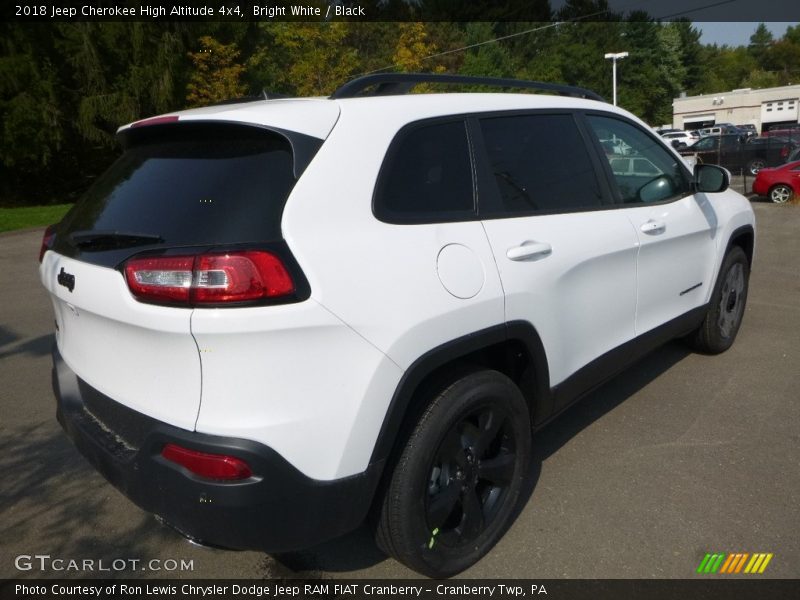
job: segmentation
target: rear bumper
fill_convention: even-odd
[[[119,404],[83,382],[66,364],[54,346],[53,353],[53,387],[57,402],[57,418],[78,449],[103,476],[141,508],[157,515],[184,535],[204,543],[231,548],[281,552],[306,548],[356,529],[365,517],[379,480],[382,464],[372,464],[364,473],[332,481],[315,480],[307,477],[269,447],[249,440],[200,434],[168,425]],[[184,468],[163,458],[160,453],[167,442],[204,452],[234,455],[246,461],[252,469],[253,477],[234,483],[224,483],[197,477]]]

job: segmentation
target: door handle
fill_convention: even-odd
[[[664,222],[652,220],[650,220],[641,225],[640,229],[643,233],[650,234],[659,234],[663,233],[666,229],[666,225]]]
[[[548,256],[552,253],[552,248],[550,244],[542,242],[527,241],[518,246],[508,249],[507,256],[510,260],[518,261],[522,261],[535,258],[542,258]]]

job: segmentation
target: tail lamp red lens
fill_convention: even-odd
[[[41,263],[46,252],[51,246],[55,237],[54,229],[56,225],[51,225],[46,228],[44,233],[40,249],[39,256],[39,262]]]
[[[131,292],[139,299],[146,302],[177,304],[211,304],[250,301],[283,297],[293,293],[295,286],[290,274],[279,257],[267,251],[242,251],[225,253],[210,253],[193,256],[168,256],[132,258],[125,264],[125,276]]]
[[[198,476],[210,479],[232,481],[246,479],[252,476],[252,471],[248,464],[243,460],[234,456],[206,453],[182,447],[175,444],[169,443],[164,446],[161,454],[166,459],[182,466]]]

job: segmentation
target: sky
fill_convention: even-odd
[[[735,46],[741,45],[748,46],[750,37],[755,31],[758,26],[759,22],[693,22],[694,26],[702,31],[701,43]],[[772,33],[775,39],[780,38],[785,32],[788,25],[798,25],[795,22],[766,22],[765,24]]]

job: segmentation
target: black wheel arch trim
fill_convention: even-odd
[[[496,345],[515,341],[521,343],[527,352],[532,370],[532,389],[522,389],[536,422],[546,420],[553,408],[550,389],[548,364],[542,340],[532,324],[524,321],[513,321],[487,328],[452,340],[430,350],[417,359],[405,372],[396,388],[385,416],[369,464],[387,459],[392,452],[412,403],[412,399],[422,383],[439,369],[473,353]]]
[[[722,256],[722,261],[734,245],[738,245],[742,247],[747,257],[750,269],[752,270],[752,265],[755,247],[755,231],[753,226],[749,224],[736,228],[730,235],[724,252]],[[736,242],[743,238],[746,245],[742,246]]]

